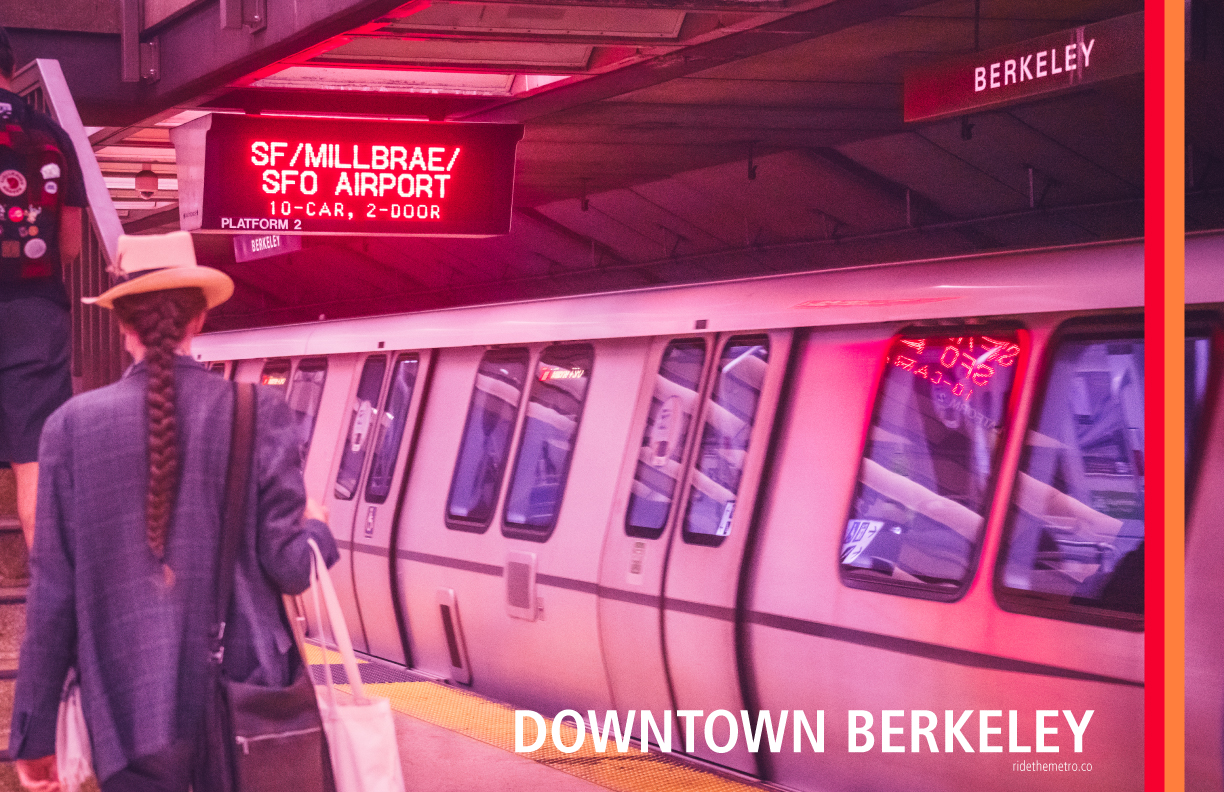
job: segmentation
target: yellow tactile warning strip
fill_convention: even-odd
[[[335,664],[339,664],[343,663],[343,658],[340,653],[327,648],[316,645],[308,640],[303,647],[306,657],[307,662],[311,665],[321,665],[325,663]],[[357,658],[359,664],[366,663],[367,661]]]
[[[609,739],[605,753],[596,752],[589,732],[578,751],[568,754],[560,752],[548,739],[540,750],[519,755],[616,792],[645,792],[656,790],[671,792],[742,792],[769,788],[690,765],[670,755],[653,751],[644,754],[632,743],[628,752],[618,753],[614,740]],[[368,683],[363,687],[369,695],[387,697],[396,711],[510,752],[514,751],[515,710],[510,706],[489,700],[468,691],[429,681]],[[571,745],[577,740],[577,729],[567,720],[561,724],[560,735],[564,744]],[[524,727],[524,739],[533,742],[535,724],[529,720]],[[552,721],[545,719],[546,728],[551,735]],[[338,689],[349,690],[347,685],[337,685]],[[329,659],[337,654],[328,650]]]

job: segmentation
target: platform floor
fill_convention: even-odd
[[[744,792],[777,788],[659,752],[642,753],[635,744],[628,753],[618,754],[610,740],[607,752],[595,752],[589,733],[576,753],[562,753],[548,740],[540,750],[527,754],[514,754],[514,708],[479,696],[463,688],[423,677],[409,670],[374,662],[359,662],[367,694],[388,698],[396,715],[406,787],[410,790],[480,789],[485,790],[613,790],[617,792]],[[316,683],[322,682],[322,663],[330,661],[336,681],[346,680],[338,654],[308,646]],[[577,739],[576,729],[567,721],[561,728],[562,742],[571,746]]]
[[[408,670],[376,662],[361,661],[360,666],[367,694],[388,697],[393,709],[406,789],[412,792],[464,792],[474,790],[501,792],[597,792],[604,789],[619,792],[735,792],[773,788],[683,760],[669,754],[641,753],[635,745],[627,754],[594,752],[589,734],[579,752],[563,754],[546,741],[546,747],[531,754],[514,754],[514,710],[510,706],[483,698],[460,687],[432,680]],[[0,747],[7,748],[17,645],[24,627],[24,605],[0,602]],[[330,663],[341,693],[347,696],[347,678],[336,653],[311,646],[307,650],[316,682],[322,682],[325,662]],[[0,761],[0,792],[21,792],[12,763]],[[563,724],[564,743],[572,745],[576,736],[573,725]],[[82,792],[97,792],[92,784]]]

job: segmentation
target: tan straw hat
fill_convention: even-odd
[[[118,251],[113,273],[115,285],[96,298],[82,298],[82,302],[111,309],[114,299],[128,295],[179,288],[198,287],[203,291],[209,310],[229,299],[235,288],[230,277],[219,270],[197,265],[190,233],[182,231],[159,235],[119,236]]]

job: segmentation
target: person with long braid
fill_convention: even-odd
[[[207,792],[195,774],[206,692],[209,640],[233,410],[234,386],[189,358],[191,339],[202,330],[206,312],[231,296],[233,282],[219,270],[197,266],[189,234],[120,238],[115,286],[91,301],[115,311],[134,363],[118,383],[74,397],[49,417],[42,435],[32,579],[27,602],[27,631],[21,651],[10,743],[22,784],[35,792],[58,792],[54,755],[58,702],[69,668],[77,669],[96,771],[103,792]],[[253,469],[223,661],[226,678],[267,685],[287,686],[301,664],[279,596],[300,593],[309,584],[309,538],[316,539],[330,566],[339,556],[321,508],[305,499],[301,455],[292,414],[277,390],[257,387]]]

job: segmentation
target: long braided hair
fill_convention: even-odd
[[[119,297],[114,300],[113,309],[120,322],[135,334],[146,348],[145,362],[148,370],[148,387],[146,400],[148,419],[149,480],[146,501],[146,536],[149,547],[158,561],[164,563],[165,548],[179,483],[179,454],[175,408],[174,353],[186,334],[187,325],[207,308],[202,290],[193,287],[156,291]]]

